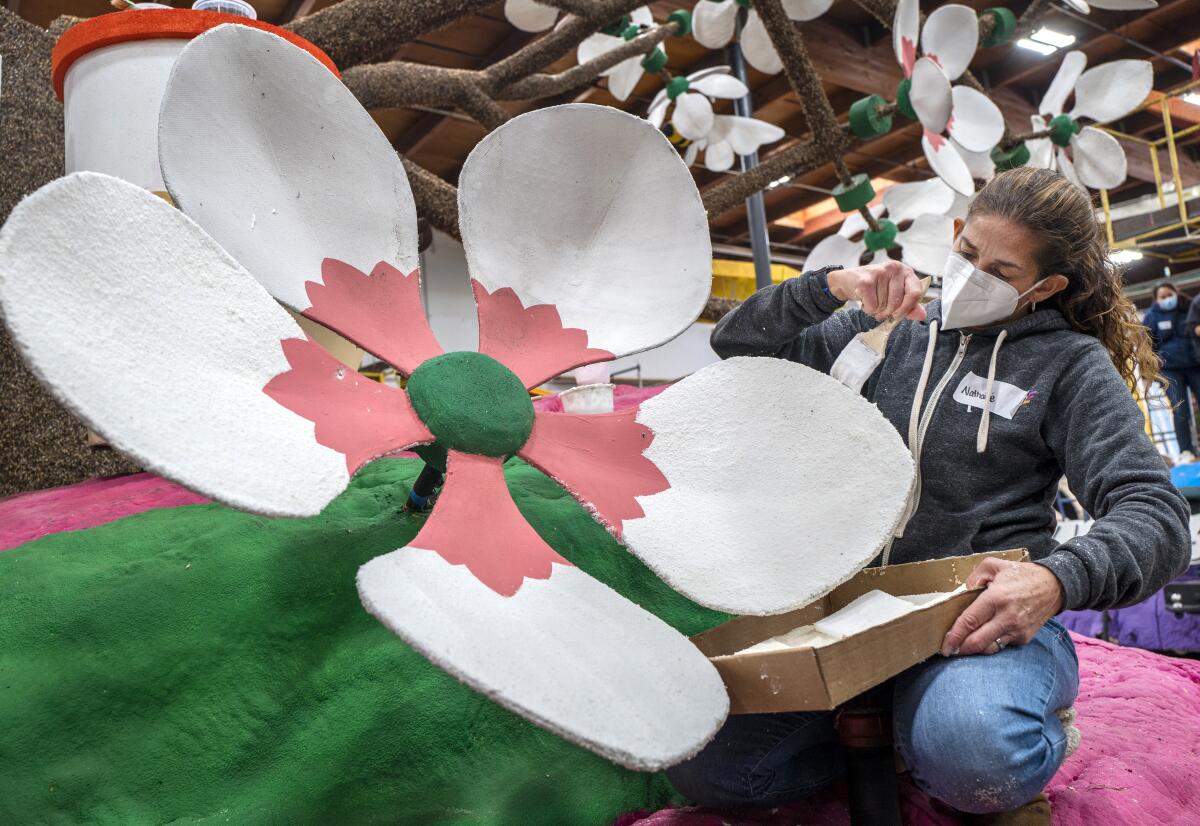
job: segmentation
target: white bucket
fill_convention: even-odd
[[[614,409],[614,384],[591,384],[580,386],[563,391],[559,397],[562,403],[564,412],[576,414],[593,414],[612,413]]]
[[[163,192],[165,188],[159,167],[157,132],[159,110],[171,68],[188,41],[183,38],[123,42],[97,49],[78,58],[68,69],[64,79],[65,166],[67,172],[94,171],[116,176],[154,192]]]

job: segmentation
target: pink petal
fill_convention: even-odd
[[[408,547],[434,551],[451,565],[465,565],[478,580],[501,596],[514,596],[526,579],[549,579],[553,563],[570,566],[569,562],[546,544],[521,515],[510,495],[505,481],[501,459],[450,451],[444,488],[427,522]]]
[[[419,269],[407,275],[385,262],[377,263],[370,276],[341,261],[327,258],[322,262],[322,283],[307,281],[306,290],[311,306],[304,315],[332,329],[407,375],[426,360],[441,354],[442,350],[428,324],[421,301]]]
[[[652,461],[643,455],[654,438],[652,431],[636,421],[637,408],[607,414],[581,415],[536,412],[532,434],[518,455],[557,481],[588,509],[615,536],[620,538],[624,520],[643,517],[644,513],[636,498],[664,491],[671,485]]]
[[[939,152],[946,143],[946,139],[940,134],[935,133],[927,129],[923,130],[924,136],[928,141],[935,152]]]
[[[903,59],[902,66],[905,77],[911,77],[916,59],[916,45],[915,41],[905,37],[901,39]]]
[[[479,351],[500,361],[521,378],[527,388],[533,388],[562,373],[586,364],[615,359],[614,354],[605,350],[589,348],[587,330],[575,328],[564,328],[557,309],[552,304],[539,304],[525,308],[513,288],[503,287],[490,294],[480,282],[473,280],[472,286],[478,308],[479,328]]]
[[[262,391],[281,405],[314,423],[315,441],[344,455],[350,475],[372,459],[419,444],[432,442],[434,438],[414,412],[405,392],[364,377],[341,363],[310,338],[288,339],[280,343],[292,369],[274,377]]]

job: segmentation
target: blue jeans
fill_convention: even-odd
[[[920,789],[960,811],[972,813],[1002,812],[1017,808],[1035,798],[1065,759],[1066,735],[1054,712],[1072,704],[1078,692],[1078,661],[1068,633],[1058,622],[1050,620],[1027,646],[1011,646],[996,654],[947,658],[936,656],[904,672],[893,681],[894,743]],[[813,794],[834,782],[843,769],[832,712],[732,715],[710,744],[692,759],[666,771],[676,790],[696,803],[716,807],[773,806]]]
[[[1163,369],[1162,372],[1168,383],[1166,390],[1169,401],[1172,406],[1176,438],[1180,451],[1195,452],[1191,431],[1192,407],[1188,394],[1189,389],[1200,401],[1200,368],[1189,368],[1185,369]]]

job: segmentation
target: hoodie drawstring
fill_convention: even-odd
[[[985,453],[989,432],[990,412],[992,405],[992,393],[994,386],[999,351],[1008,334],[1008,330],[1002,330],[997,337],[990,360],[984,398],[983,412],[977,434],[977,453]]]
[[[910,414],[908,441],[909,449],[915,453],[918,437],[921,406],[932,368],[937,341],[937,336],[939,329],[939,320],[933,320],[930,324],[930,329],[927,350],[920,377],[915,393]]]

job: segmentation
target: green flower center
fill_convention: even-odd
[[[426,361],[413,372],[407,386],[409,396],[417,414],[445,449],[496,457],[511,455],[526,443],[532,429],[534,412],[531,399],[521,380],[509,369],[491,357],[475,352],[451,352]]]

